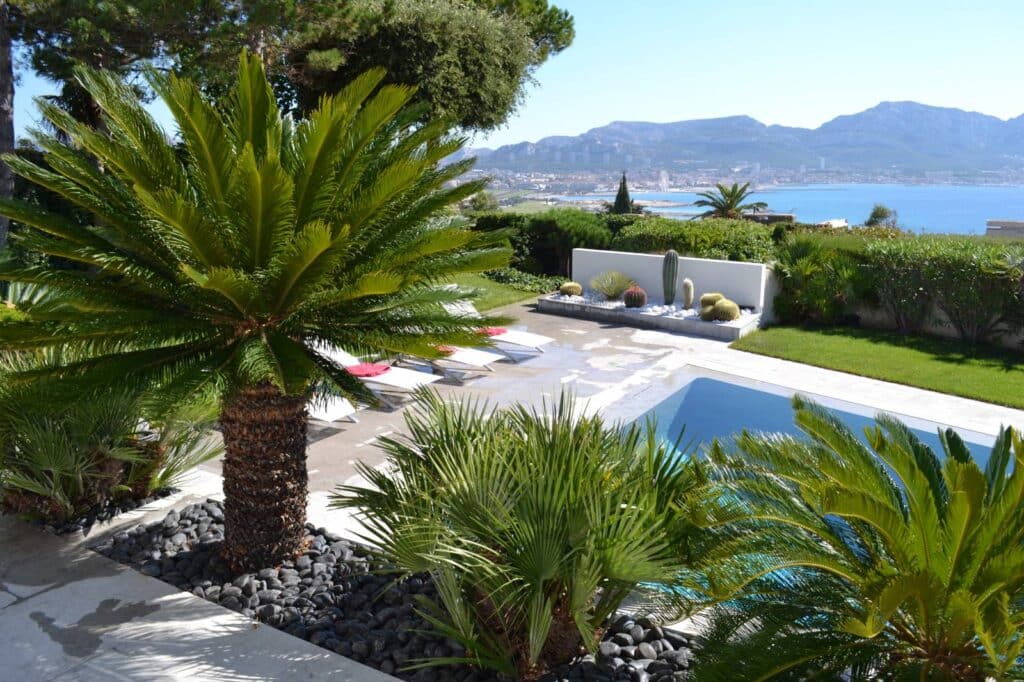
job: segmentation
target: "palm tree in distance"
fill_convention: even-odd
[[[4,158],[17,174],[56,193],[92,216],[87,227],[19,200],[0,200],[0,213],[29,227],[18,235],[22,248],[83,263],[87,269],[55,269],[40,265],[0,264],[0,280],[41,284],[59,296],[26,306],[29,320],[0,326],[0,348],[47,350],[53,359],[39,371],[12,376],[16,380],[60,379],[61,385],[155,385],[167,403],[184,402],[199,392],[215,392],[221,403],[220,425],[224,441],[225,557],[236,571],[275,565],[299,552],[305,534],[307,401],[322,389],[372,400],[361,383],[323,353],[327,345],[376,354],[407,353],[437,358],[436,345],[477,343],[479,325],[497,322],[451,318],[440,304],[464,297],[467,293],[439,286],[454,274],[501,267],[510,255],[502,244],[461,227],[446,209],[483,189],[483,182],[453,183],[473,162],[438,165],[465,143],[449,136],[445,122],[417,125],[419,111],[408,107],[414,88],[382,84],[383,70],[371,70],[322,103],[305,121],[281,115],[259,59],[242,53],[237,85],[220,106],[207,100],[194,83],[169,75],[150,74],[151,85],[170,110],[180,133],[178,146],[140,105],[135,93],[111,74],[80,70],[76,77],[101,110],[103,127],[91,129],[51,103],[39,101],[42,113],[67,142],[39,132],[33,134],[52,171],[15,155]]]
[[[716,192],[699,192],[698,194],[701,198],[695,201],[693,205],[709,209],[697,217],[701,218],[714,217],[719,218],[742,219],[744,212],[757,212],[767,208],[767,202],[757,202],[743,203],[754,193],[749,188],[750,182],[741,185],[734,183],[730,188],[720,183],[716,184]]]

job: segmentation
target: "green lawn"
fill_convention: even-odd
[[[555,205],[539,200],[526,200],[510,205],[502,206],[501,210],[505,212],[511,212],[523,214],[527,214],[540,213],[555,208]]]
[[[455,277],[452,282],[464,287],[470,287],[483,290],[481,297],[475,300],[474,304],[477,309],[483,311],[529,299],[536,299],[539,294],[514,288],[505,284],[499,283],[477,274],[463,274]]]
[[[733,343],[732,348],[851,373],[859,375],[1018,408],[1024,408],[1024,354],[1007,350],[966,348],[957,342],[929,337],[907,337],[891,333],[858,329],[809,329],[786,327],[776,327],[753,333]]]

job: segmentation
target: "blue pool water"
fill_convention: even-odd
[[[794,423],[790,397],[783,392],[775,393],[733,383],[705,377],[697,377],[680,390],[653,408],[647,415],[656,417],[659,435],[668,440],[674,440],[685,426],[684,442],[692,441],[696,444],[709,444],[714,438],[725,439],[743,430],[801,435]],[[873,414],[859,414],[855,405],[841,405],[831,401],[827,406],[859,435],[863,434],[863,428],[873,424]],[[938,426],[916,420],[907,422],[919,438],[941,456],[942,451],[937,432]],[[991,446],[973,441],[985,439],[979,435],[961,434],[979,464],[984,467]]]

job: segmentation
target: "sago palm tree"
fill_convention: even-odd
[[[696,206],[708,209],[698,217],[703,218],[710,217],[736,219],[742,219],[745,212],[758,212],[768,207],[766,202],[754,202],[744,203],[754,193],[749,188],[750,182],[740,185],[734,182],[731,187],[718,183],[716,187],[717,192],[706,191],[697,193],[700,198],[693,203]]]
[[[224,439],[225,555],[238,570],[274,564],[298,552],[304,533],[306,494],[306,403],[316,386],[363,395],[362,385],[322,352],[330,344],[358,352],[436,354],[435,345],[477,342],[473,323],[450,317],[439,304],[465,295],[438,285],[455,273],[499,267],[509,253],[445,218],[447,208],[481,189],[481,183],[452,184],[468,164],[439,165],[464,142],[448,136],[444,123],[414,124],[419,112],[407,108],[414,88],[381,84],[383,72],[369,71],[332,97],[326,97],[308,119],[295,122],[280,113],[259,60],[242,54],[236,86],[220,106],[205,99],[195,84],[173,76],[150,75],[151,84],[176,121],[181,144],[173,143],[126,86],[107,73],[78,71],[78,78],[102,111],[103,127],[92,129],[42,101],[41,111],[67,142],[37,132],[35,139],[52,171],[11,155],[5,159],[16,173],[56,193],[93,216],[86,227],[18,200],[0,201],[0,213],[33,228],[18,235],[23,248],[83,263],[84,270],[4,265],[0,280],[40,283],[62,296],[56,303],[25,306],[31,320],[0,327],[0,345],[9,348],[71,347],[78,359],[14,378],[28,380],[40,374],[86,383],[156,383],[168,401],[185,400],[190,394],[213,387],[221,398],[220,425]]]
[[[951,680],[1024,679],[1024,440],[1009,427],[998,436],[984,470],[952,429],[940,433],[945,459],[940,458],[899,421],[883,415],[866,433],[867,446],[827,411],[796,399],[796,421],[808,439],[742,434],[733,449],[717,445],[710,451],[721,490],[720,522],[729,528],[732,538],[704,557],[716,596],[722,599],[698,666],[697,679],[792,680],[822,679]]]
[[[620,429],[596,416],[583,417],[567,395],[544,413],[520,406],[498,409],[475,402],[449,403],[428,392],[417,410],[407,413],[408,438],[381,439],[392,472],[361,466],[370,487],[342,487],[333,503],[357,509],[369,530],[368,539],[399,571],[431,573],[438,590],[441,604],[420,603],[426,615],[443,632],[464,644],[469,662],[530,680],[596,646],[602,626],[628,596],[639,590],[648,598],[631,605],[636,610],[650,609],[675,618],[685,605],[675,598],[673,587],[686,567],[693,527],[688,522],[690,493],[701,488],[700,472],[692,461],[638,425]]]

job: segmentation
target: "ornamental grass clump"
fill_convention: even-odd
[[[709,452],[720,494],[709,496],[719,507],[710,524],[733,536],[703,555],[711,590],[721,603],[710,623],[696,671],[696,680],[796,680],[819,679],[942,680],[1024,680],[1024,439],[1009,427],[1000,433],[983,468],[952,429],[939,432],[944,452],[941,459],[898,420],[881,415],[862,440],[825,409],[796,398],[796,422],[807,438],[742,433],[732,448],[718,443]]]
[[[691,533],[686,514],[690,493],[701,484],[697,464],[657,437],[653,428],[607,424],[599,416],[583,416],[568,396],[538,412],[522,406],[499,409],[477,402],[450,403],[433,393],[424,393],[418,407],[405,415],[410,436],[380,440],[388,459],[387,471],[357,463],[369,486],[341,486],[332,500],[335,506],[355,508],[368,529],[367,541],[402,574],[429,572],[439,590],[439,603],[421,601],[419,606],[436,627],[465,646],[467,662],[524,679],[532,679],[596,646],[606,621],[631,594],[631,608],[673,618],[687,606],[672,589],[685,565],[684,554]],[[451,658],[418,663],[441,665]]]
[[[590,284],[591,288],[605,296],[610,301],[619,300],[626,291],[637,284],[630,276],[618,271],[607,271],[599,274],[591,280]]]

